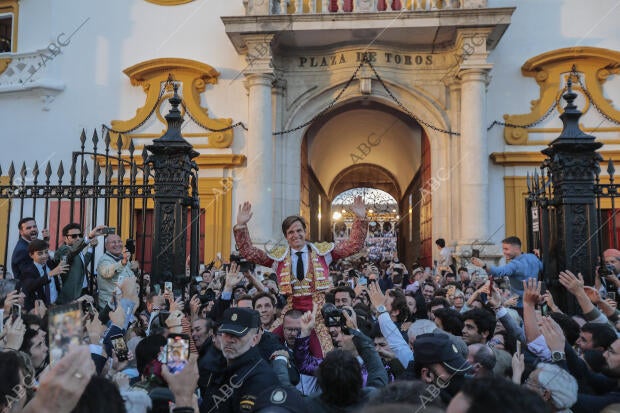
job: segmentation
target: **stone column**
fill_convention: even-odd
[[[462,206],[460,202],[461,187],[460,186],[461,179],[460,170],[460,148],[461,140],[459,136],[449,136],[450,158],[449,164],[450,166],[450,206],[450,227],[453,229],[451,235],[453,240],[461,240],[461,214]],[[449,92],[449,113],[451,125],[451,129],[456,131],[460,129],[460,83],[455,80],[448,84]]]
[[[271,42],[273,35],[251,35],[244,38],[249,52],[246,58],[248,65],[244,72],[249,101],[248,108],[248,126],[246,150],[247,164],[243,179],[240,183],[240,194],[239,201],[247,200],[252,203],[253,219],[249,222],[254,243],[262,244],[272,239],[273,215],[273,152],[272,119],[273,114],[272,105],[272,84],[274,80],[271,49]]]
[[[288,135],[278,135],[273,137],[273,144],[274,148],[273,155],[273,186],[272,190],[273,204],[273,213],[274,219],[272,225],[272,232],[277,235],[281,235],[281,219],[288,215],[284,211],[283,205],[284,199],[282,189],[283,182],[286,175],[284,159],[286,159],[286,150],[285,141]],[[272,96],[272,106],[274,110],[273,121],[273,131],[281,131],[285,129],[283,118],[285,107],[286,81],[280,74],[276,74],[276,78],[273,83]]]
[[[460,175],[460,213],[461,217],[460,240],[461,247],[474,242],[481,243],[487,242],[490,234],[488,227],[488,211],[489,205],[488,180],[489,157],[487,144],[486,117],[486,95],[487,75],[493,65],[487,62],[488,52],[486,48],[486,39],[490,33],[490,29],[461,29],[457,34],[455,55],[460,61],[458,76],[461,85],[460,102],[460,152],[458,160]]]
[[[461,155],[460,159],[461,191],[461,229],[460,234],[462,242],[486,241],[489,234],[488,226],[488,154],[486,126],[485,122],[487,69],[477,68],[475,69],[467,69],[460,72],[461,82]]]

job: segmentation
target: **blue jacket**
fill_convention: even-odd
[[[522,282],[530,278],[538,279],[538,275],[542,269],[542,263],[535,254],[525,253],[514,258],[507,264],[500,266],[489,266],[489,273],[494,277],[509,277],[512,291],[520,296],[517,307],[522,308],[523,286]]]
[[[12,254],[11,262],[11,266],[14,278],[17,280],[21,280],[21,273],[23,268],[29,264],[33,262],[28,252],[29,243],[20,237],[16,245]]]

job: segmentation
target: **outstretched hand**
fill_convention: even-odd
[[[565,345],[565,337],[563,331],[559,325],[550,317],[543,317],[540,321],[540,328],[548,347],[550,351],[564,351]]]
[[[239,266],[235,262],[231,262],[230,266],[226,272],[225,281],[225,288],[228,292],[228,290],[232,291],[235,286],[243,281],[245,277],[244,277],[243,273],[239,272]]]
[[[352,205],[351,209],[354,214],[359,218],[364,219],[366,216],[366,207],[363,200],[362,196],[356,196]]]
[[[385,301],[385,296],[378,285],[378,283],[372,283],[368,286],[369,296],[371,303],[375,309],[382,305],[384,305]]]
[[[44,412],[69,413],[74,409],[83,393],[91,378],[96,373],[96,369],[91,357],[90,351],[88,346],[78,346],[73,348],[56,364],[40,377],[40,384],[35,396],[26,406],[22,412],[27,413]]]
[[[523,281],[524,290],[523,299],[523,304],[526,305],[535,306],[540,302],[541,298],[540,291],[541,293],[541,283],[534,278],[530,278]]]
[[[245,225],[252,218],[253,214],[251,210],[251,206],[250,202],[245,201],[247,202],[245,202],[239,206],[239,208],[237,216],[237,225]]]
[[[582,291],[584,286],[584,281],[582,276],[580,273],[576,277],[571,271],[567,270],[563,272],[560,272],[559,277],[560,282],[571,294],[576,295]]]

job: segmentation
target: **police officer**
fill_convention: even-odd
[[[252,309],[235,307],[227,309],[223,314],[222,321],[216,338],[219,342],[220,349],[226,360],[227,365],[223,373],[223,384],[209,394],[203,395],[203,401],[200,412],[248,412],[254,409],[259,394],[267,388],[279,384],[278,378],[270,366],[261,356],[256,346],[260,340],[259,330],[260,324],[259,313]]]

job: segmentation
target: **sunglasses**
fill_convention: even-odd
[[[74,239],[76,239],[80,237],[82,237],[83,234],[81,233],[77,233],[79,234],[68,234],[67,237]]]

